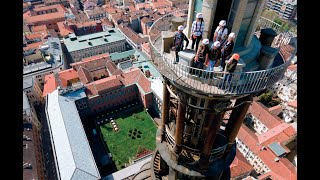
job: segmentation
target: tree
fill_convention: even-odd
[[[267,91],[269,92],[266,92],[262,94],[258,97],[261,103],[265,104],[263,105],[268,105],[268,104],[272,99],[273,95],[271,91]]]

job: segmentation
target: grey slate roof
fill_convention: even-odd
[[[69,180],[71,179],[78,180],[84,179],[82,180],[100,179],[100,175],[98,170],[90,147],[78,113],[73,98],[70,99],[66,97],[59,95],[58,90],[56,90],[49,94],[48,93],[48,98],[46,110],[47,110],[47,116],[49,127],[51,131],[51,137],[53,141],[53,145],[54,153],[57,165],[59,170],[60,180]]]

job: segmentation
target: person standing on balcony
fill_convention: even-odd
[[[228,29],[226,27],[226,22],[225,20],[221,20],[219,23],[219,24],[215,31],[213,39],[213,42],[218,41],[223,44],[227,37],[228,33]]]
[[[214,71],[214,67],[215,65],[221,57],[221,51],[220,47],[221,45],[219,41],[215,41],[211,47],[208,54],[208,58],[207,58],[205,63],[206,67],[207,72],[208,71],[212,71],[212,72]]]
[[[174,63],[175,64],[176,64],[180,61],[179,60],[178,52],[183,50],[183,41],[186,41],[186,47],[188,46],[189,42],[188,38],[186,36],[182,31],[184,30],[184,26],[180,25],[178,28],[178,33],[177,31],[174,37],[173,46],[173,47],[175,50],[176,59]]]
[[[235,33],[233,32],[231,32],[228,37],[227,41],[224,42],[226,43],[223,43],[221,50],[221,61],[220,65],[222,68],[223,70],[225,67],[225,61],[229,59],[230,59],[231,55],[234,45],[234,41],[233,41],[235,37]]]
[[[227,65],[226,63],[226,70],[227,72],[224,78],[223,83],[223,87],[221,88],[225,88],[228,84],[229,88],[230,89],[231,89],[230,82],[232,77],[237,65],[239,58],[240,60],[240,55],[236,53],[234,53],[229,60],[226,61]],[[227,80],[227,84],[226,82]]]
[[[202,38],[202,35],[204,31],[204,24],[205,26],[202,13],[198,13],[196,16],[196,21],[193,21],[191,29],[191,36],[192,42],[191,49],[194,49],[194,45],[196,44],[196,49],[195,49],[197,53],[198,49],[199,43]]]
[[[206,60],[207,62],[209,50],[209,39],[205,39],[202,42],[202,46],[201,44],[199,48],[198,49],[198,50],[194,59],[193,67],[200,69],[201,70],[197,70],[199,71],[202,70],[205,62]],[[203,73],[196,72],[196,74],[200,75]]]

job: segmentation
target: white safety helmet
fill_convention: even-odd
[[[226,21],[225,20],[221,20],[219,23],[220,26],[225,26],[226,25]]]
[[[203,17],[202,13],[197,13],[196,18],[203,18]]]
[[[205,45],[208,45],[209,43],[209,39],[203,39],[202,43]]]
[[[184,26],[180,25],[179,27],[178,25],[178,30],[183,31],[184,30]]]
[[[231,32],[228,37],[231,38],[235,38],[235,36],[236,36],[234,32]]]
[[[219,48],[221,44],[219,41],[215,41],[212,46],[212,48],[215,47]]]

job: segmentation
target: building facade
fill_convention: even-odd
[[[65,40],[64,41],[69,54],[73,62],[77,62],[84,58],[89,57],[100,54],[107,53],[121,52],[126,51],[126,41],[125,37],[120,34],[118,30],[114,28],[111,28],[106,31],[101,32],[82,36],[77,36],[74,34],[72,34],[63,39]]]
[[[23,177],[27,179],[35,179],[44,180],[45,176],[44,171],[45,171],[43,157],[41,141],[41,134],[40,136],[41,125],[37,117],[35,110],[33,106],[29,101],[27,96],[25,92],[23,92]]]
[[[271,9],[275,11],[279,14],[281,18],[288,20],[293,20],[296,18],[297,12],[297,1],[295,0],[268,0],[267,4],[267,8]]]

